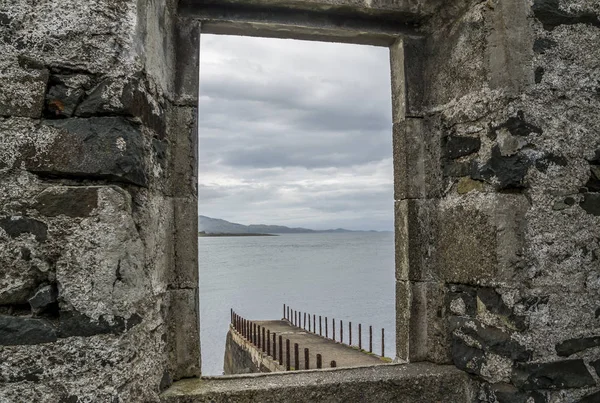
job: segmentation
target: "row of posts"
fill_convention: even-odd
[[[318,334],[329,339],[329,331],[328,318],[324,316],[324,328],[323,325],[323,317],[294,310],[285,304],[283,304],[283,318],[290,322],[294,326],[299,327],[312,333],[317,334],[317,319],[318,321]],[[344,343],[344,330],[343,321],[339,319],[339,342],[350,346],[353,346],[352,322],[348,322],[348,329],[349,343]],[[381,357],[385,357],[385,332],[383,328],[381,330]],[[373,327],[369,325],[369,353],[373,353]],[[358,323],[358,348],[362,351],[362,324]],[[332,329],[332,340],[336,342],[336,319],[331,319]]]
[[[285,368],[288,372],[292,369],[290,353],[291,355],[290,340],[285,338],[285,350],[284,347],[284,341],[282,335],[277,335],[275,332],[271,333],[270,330],[244,318],[239,315],[231,309],[231,323],[234,329],[245,339],[251,343],[259,350],[271,357],[276,362],[283,367],[285,363]],[[294,364],[293,369],[297,371],[300,367],[300,362],[299,347],[298,343],[294,343]],[[310,369],[310,353],[308,348],[304,348],[304,369]],[[316,369],[322,369],[322,354],[316,354]],[[337,362],[333,359],[330,363],[330,367],[337,367]]]

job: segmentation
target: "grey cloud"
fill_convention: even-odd
[[[391,154],[391,111],[388,56],[385,49],[339,45],[258,39],[203,36],[199,111],[200,157],[199,193],[201,214],[242,222],[292,225],[319,228],[343,227],[361,229],[391,229],[393,221]]]

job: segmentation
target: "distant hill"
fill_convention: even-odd
[[[213,234],[245,234],[249,233],[258,234],[280,234],[303,233],[336,233],[359,232],[378,232],[376,231],[355,231],[343,229],[342,228],[325,230],[315,230],[303,228],[292,228],[285,226],[257,224],[244,225],[227,221],[222,219],[218,219],[200,215],[199,218],[199,225],[198,231]]]

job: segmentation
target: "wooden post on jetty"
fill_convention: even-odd
[[[362,326],[359,322],[358,327],[358,342],[359,350],[362,350]]]
[[[295,370],[299,370],[300,363],[299,360],[299,347],[298,343],[294,343],[294,368]]]
[[[307,370],[310,368],[309,361],[309,350],[308,348],[304,348],[304,369]]]

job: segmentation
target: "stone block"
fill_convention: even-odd
[[[425,119],[415,118],[409,118],[401,122],[394,123],[393,130],[394,187],[395,200],[407,199],[430,198],[438,196],[441,183],[440,145],[434,131],[429,132],[428,123]]]
[[[488,85],[493,89],[499,88],[511,95],[517,95],[534,82],[534,75],[531,67],[533,56],[533,35],[529,20],[530,6],[521,1],[513,0],[503,2],[496,7],[490,8],[485,19],[486,25],[486,41],[485,54],[488,71]]]
[[[170,287],[177,288],[194,288],[198,287],[198,204],[196,198],[173,198],[174,212],[174,237],[173,241],[174,253],[174,264],[172,277],[169,283]]]
[[[596,382],[589,372],[582,359],[540,363],[523,363],[517,364],[513,371],[511,381],[518,387],[525,390],[546,389],[556,389],[577,388],[595,386]]]
[[[439,203],[438,257],[435,278],[453,283],[488,285],[496,285],[518,280],[516,277],[522,264],[522,254],[524,246],[525,216],[530,204],[523,194],[477,194],[467,199],[455,200],[448,199]]]
[[[45,285],[36,290],[32,297],[28,299],[28,301],[31,307],[33,312],[38,313],[44,311],[48,306],[57,302],[58,293],[56,285]]]
[[[93,320],[87,316],[74,311],[61,311],[58,329],[58,337],[62,338],[73,337],[89,337],[102,334],[119,334],[128,330],[141,323],[142,319],[139,315],[135,314],[126,319],[119,316],[108,317],[100,316],[97,320]]]
[[[110,321],[112,317],[129,318],[140,310],[152,297],[151,280],[146,261],[146,251],[132,215],[132,202],[129,193],[116,186],[104,186],[98,188],[98,207],[90,217],[83,218],[70,227],[63,239],[63,251],[56,261],[56,282],[60,284],[61,310],[75,311],[95,321],[104,316]]]
[[[423,116],[422,108],[423,84],[423,69],[424,55],[423,53],[424,43],[423,39],[406,37],[397,40],[390,48],[390,61],[392,93],[392,115],[393,123],[399,123],[407,118]]]
[[[399,359],[412,362],[425,361],[440,363],[451,363],[450,346],[450,337],[444,304],[445,294],[445,288],[442,283],[428,282],[397,281],[396,292],[396,313],[397,355]]]
[[[176,54],[175,93],[176,103],[179,105],[184,105],[196,107],[198,103],[199,69],[200,35],[200,22],[182,18],[176,26]]]
[[[28,345],[53,342],[57,340],[57,333],[55,327],[48,321],[44,319],[39,319],[27,317],[10,316],[6,315],[0,315],[0,345]]]
[[[24,235],[14,238],[9,235],[4,235],[0,234],[0,266],[2,269],[2,274],[0,277],[0,305],[23,304],[27,304],[27,300],[31,297],[38,286],[43,282],[48,280],[51,273],[51,269],[46,250],[46,243],[39,243],[34,236],[26,236],[30,232],[23,232]]]
[[[48,227],[46,223],[33,218],[17,216],[7,217],[0,218],[0,228],[5,231],[8,236],[12,238],[17,238],[23,234],[32,234],[38,242],[45,242],[47,239],[47,233]]]
[[[45,95],[49,74],[46,69],[32,70],[24,70],[18,69],[10,69],[5,73],[0,70],[0,116],[12,116],[34,118],[40,118],[44,107],[44,103]]]
[[[558,356],[566,357],[581,351],[594,347],[600,346],[600,336],[594,336],[590,337],[585,337],[568,339],[563,341],[556,345],[556,351]]]
[[[434,279],[437,271],[436,267],[437,221],[437,200],[433,199],[425,200],[408,199],[395,202],[395,230],[396,278],[400,280],[410,280],[417,281]]]
[[[122,117],[97,117],[86,119],[79,119],[47,120],[43,122],[47,130],[56,131],[52,143],[40,152],[29,155],[25,162],[26,170],[39,174],[67,177],[99,178],[134,184],[141,186],[146,186],[148,182],[146,168],[147,152],[143,137],[138,127]]]
[[[136,117],[147,127],[153,130],[161,140],[165,135],[165,112],[162,98],[155,94],[156,91],[148,79],[140,74],[136,74],[131,77],[110,77],[103,80],[86,95],[75,111],[75,116],[90,117],[108,115],[120,115]]]
[[[167,120],[170,148],[169,158],[168,179],[169,183],[168,190],[168,194],[177,197],[184,197],[197,196],[197,177],[198,163],[197,159],[198,147],[197,118],[197,109],[192,107],[183,107],[173,106],[168,113],[168,122]]]
[[[171,379],[176,380],[184,378],[195,377],[200,375],[200,349],[199,326],[199,303],[198,288],[192,289],[174,289],[168,290],[169,309],[166,321],[168,325],[167,338],[169,369],[171,375]]]
[[[36,197],[35,201],[32,206],[35,209],[41,214],[48,217],[54,217],[62,215],[70,217],[88,217],[98,206],[98,190],[102,187],[90,186],[54,186],[46,189]]]

